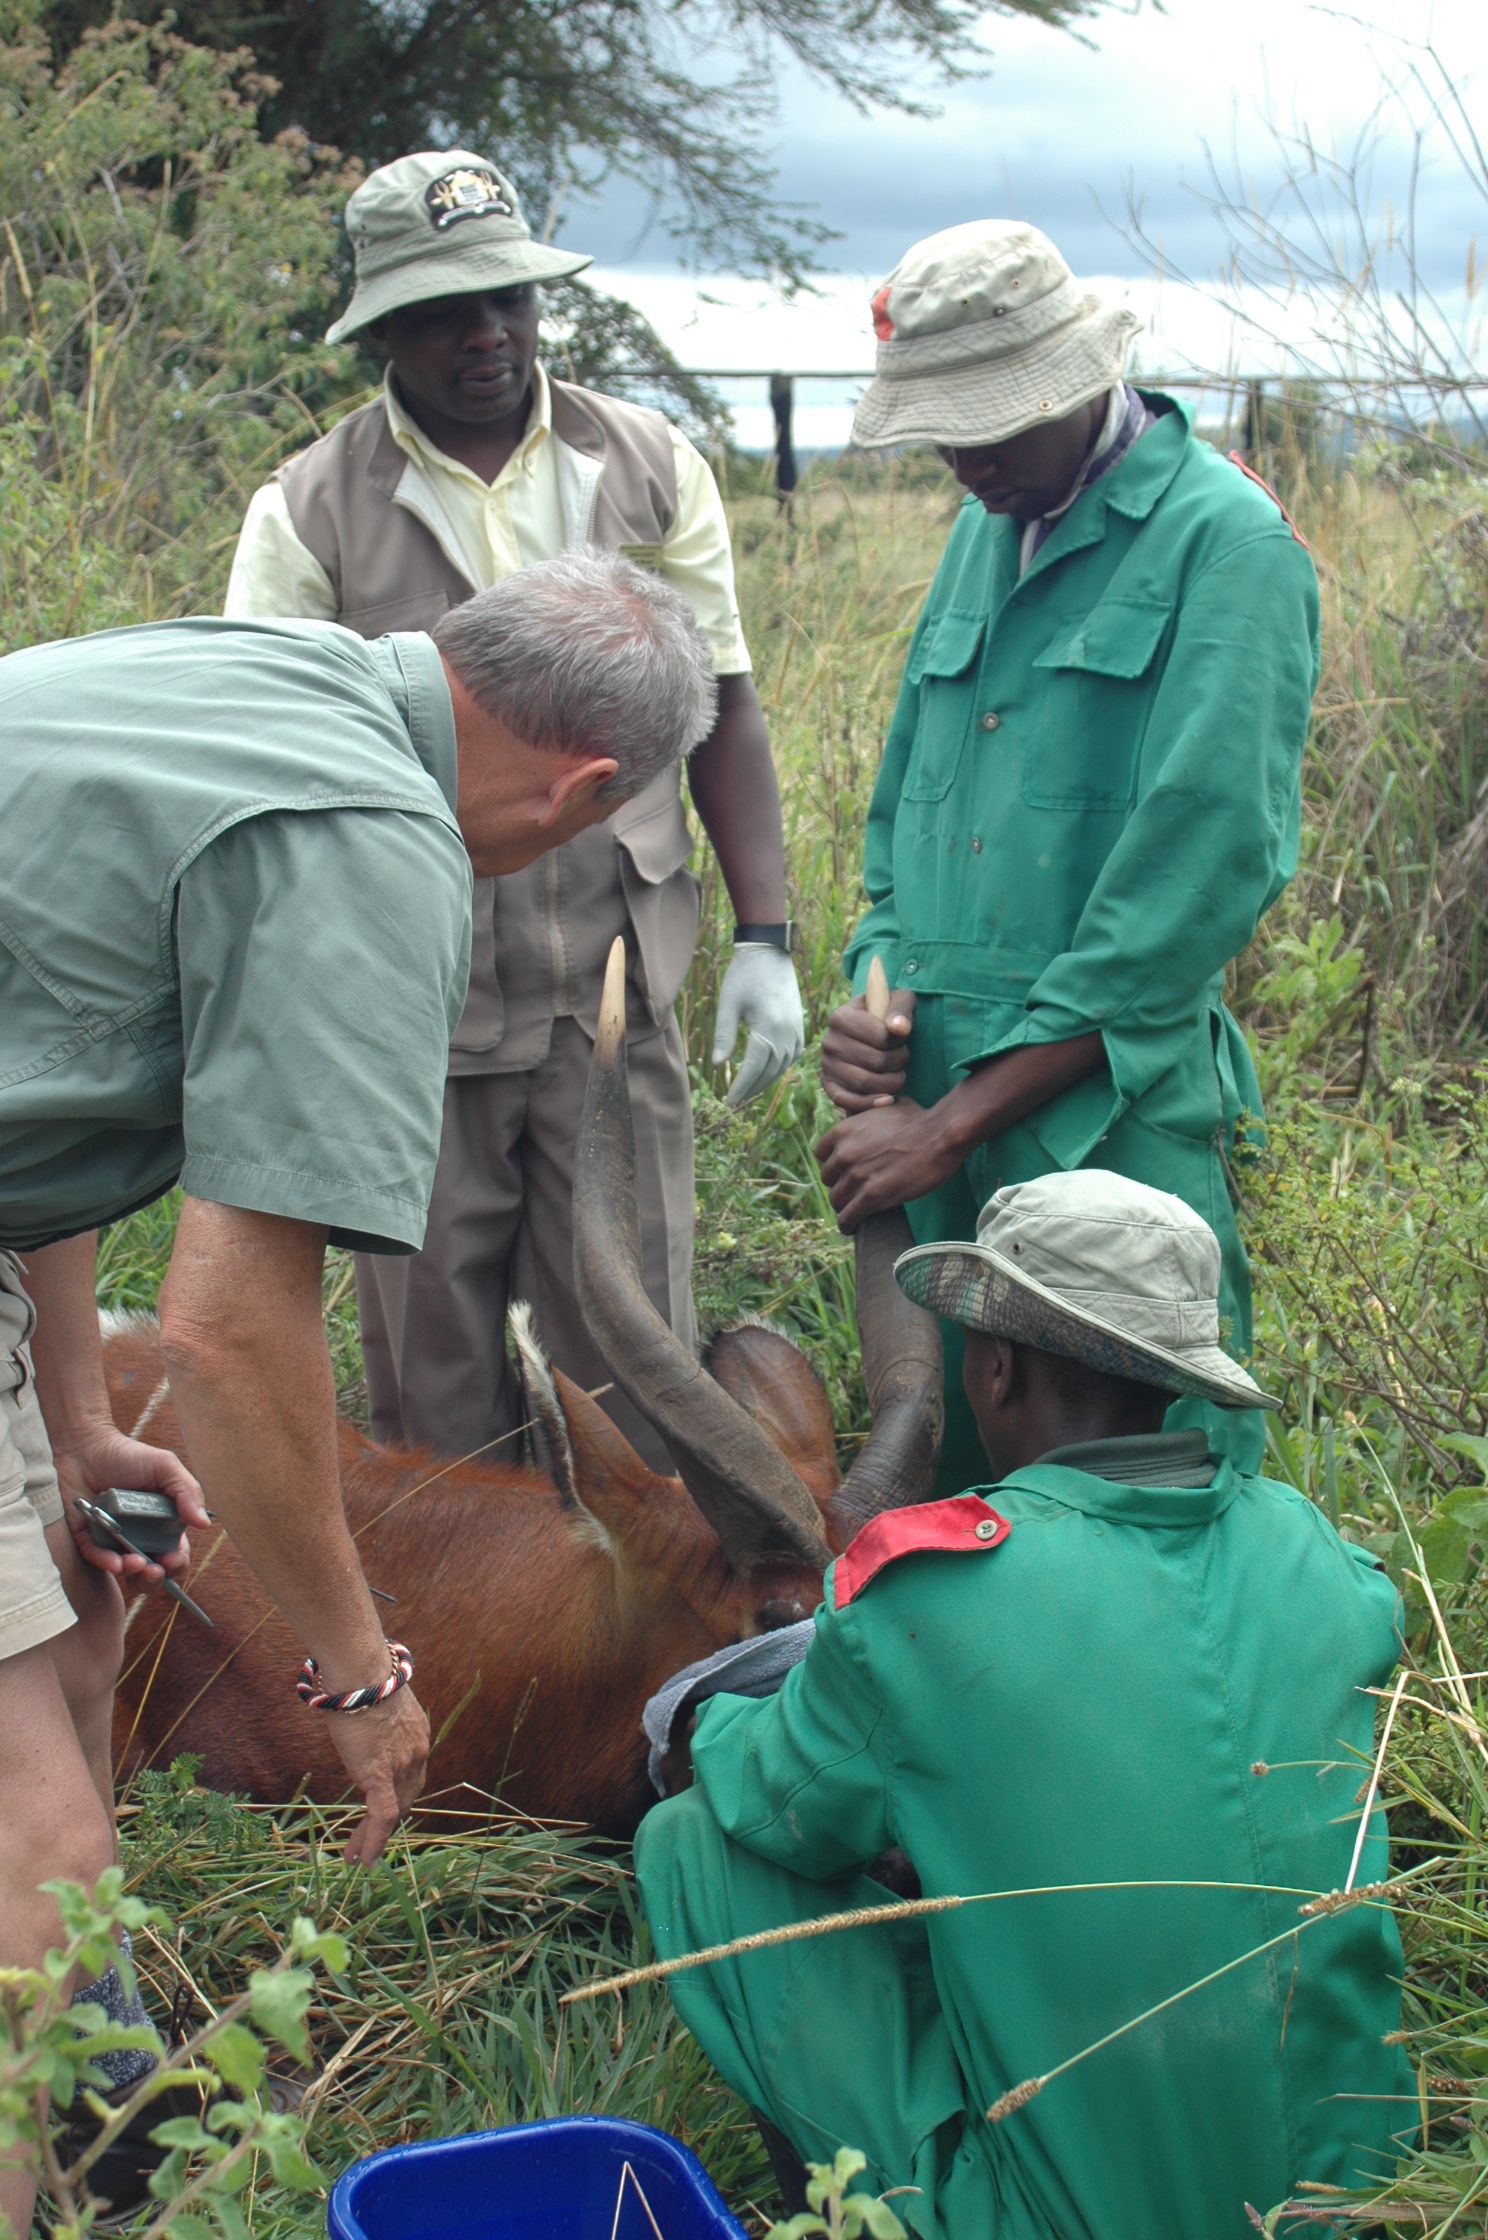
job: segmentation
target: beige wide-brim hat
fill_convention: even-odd
[[[484,158],[459,150],[424,152],[404,157],[373,172],[349,199],[344,217],[355,260],[356,287],[348,309],[327,331],[326,341],[337,344],[396,309],[430,299],[566,278],[588,267],[594,259],[533,241],[513,185]]]
[[[1096,1370],[1231,1408],[1280,1407],[1219,1345],[1218,1298],[1222,1256],[1214,1231],[1184,1201],[1106,1170],[1082,1169],[1000,1189],[980,1213],[976,1243],[952,1242],[918,1246],[900,1257],[894,1270],[902,1289],[919,1304],[953,1321],[1085,1363]]]
[[[981,220],[948,229],[913,246],[872,300],[877,346],[875,377],[856,409],[852,440],[864,449],[920,442],[966,447],[995,443],[1068,414],[1110,390],[1123,377],[1130,343],[1142,323],[1132,312],[1081,292],[1058,250],[1038,229],[1021,221]]]

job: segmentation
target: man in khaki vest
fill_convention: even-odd
[[[365,331],[390,358],[382,394],[281,468],[251,500],[233,565],[225,612],[232,617],[304,616],[336,620],[366,637],[431,626],[445,610],[516,570],[585,543],[615,549],[656,570],[689,600],[708,640],[719,682],[718,721],[688,764],[692,798],[718,856],[738,923],[715,1028],[715,1063],[749,1032],[732,1102],[766,1088],[802,1051],[804,1021],[790,952],[779,801],[769,742],[739,623],[727,526],[707,463],[661,415],[551,379],[537,362],[539,283],[574,274],[593,260],[532,241],[510,182],[480,156],[441,152],[410,155],[373,173],[351,199],[345,217],[356,260],[356,293],[328,341]],[[358,1258],[357,1276],[372,1425],[376,1436],[461,1455],[494,1441],[520,1423],[520,1395],[505,1357],[505,1308],[514,1294],[534,1303],[545,1343],[559,1366],[587,1388],[608,1382],[572,1295],[572,1161],[606,954],[617,933],[629,949],[629,1054],[647,1293],[680,1338],[692,1345],[693,1150],[688,1072],[673,1005],[689,967],[699,921],[698,884],[686,866],[691,846],[675,766],[610,818],[523,873],[477,882],[470,995],[452,1042],[440,1160],[424,1249],[410,1259]],[[653,1432],[613,1391],[603,1404],[652,1465],[671,1468]]]

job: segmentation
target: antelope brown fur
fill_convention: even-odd
[[[857,1236],[859,1326],[874,1428],[846,1480],[839,1483],[831,1410],[804,1355],[761,1324],[722,1334],[699,1363],[679,1342],[644,1294],[624,1037],[624,945],[611,955],[575,1164],[575,1280],[588,1327],[617,1382],[664,1439],[680,1476],[655,1476],[592,1400],[548,1364],[524,1307],[512,1315],[538,1466],[489,1459],[449,1465],[426,1453],[380,1449],[346,1424],[340,1430],[342,1495],[369,1585],[396,1597],[384,1618],[415,1655],[417,1690],[437,1739],[428,1780],[433,1795],[468,1787],[527,1813],[628,1833],[650,1799],[640,1718],[646,1700],[673,1672],[722,1646],[807,1616],[820,1600],[824,1564],[878,1510],[929,1496],[938,1457],[942,1406],[939,1325],[897,1290],[892,1260],[911,1239],[903,1214],[877,1215]],[[320,1715],[305,1712],[292,1689],[302,1650],[221,1531],[198,1546],[186,1584],[215,1621],[208,1633],[156,1592],[134,1606],[115,1720],[117,1774],[195,1752],[206,1784],[272,1801],[343,1796],[346,1778]],[[116,1421],[184,1454],[152,1324],[136,1317],[107,1335],[106,1358]]]
[[[431,1793],[467,1785],[537,1817],[584,1821],[611,1835],[630,1832],[651,1796],[639,1716],[647,1696],[679,1667],[768,1626],[809,1614],[822,1592],[818,1568],[780,1564],[746,1578],[733,1569],[679,1480],[652,1475],[594,1402],[554,1372],[579,1492],[567,1493],[549,1474],[512,1463],[477,1461],[450,1468],[431,1454],[380,1449],[348,1424],[340,1429],[343,1496],[369,1582],[398,1598],[383,1609],[388,1632],[415,1650],[416,1687],[437,1736],[451,1719],[430,1765]],[[326,1802],[346,1794],[346,1776],[320,1716],[305,1712],[292,1688],[303,1652],[219,1527],[197,1537],[188,1587],[215,1620],[209,1633],[156,1590],[133,1606],[114,1726],[117,1777],[188,1751],[200,1756],[203,1783],[276,1802],[304,1792]],[[830,1412],[805,1358],[774,1332],[749,1327],[715,1342],[710,1358],[739,1396],[769,1403],[789,1420],[790,1454],[825,1505],[838,1484]],[[105,1340],[114,1417],[128,1430],[163,1381],[157,1335],[142,1319]],[[148,1437],[185,1453],[168,1397],[151,1415]]]

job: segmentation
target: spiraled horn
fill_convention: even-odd
[[[860,1226],[855,1237],[858,1325],[872,1424],[868,1439],[829,1506],[838,1535],[844,1540],[881,1511],[926,1501],[933,1492],[944,1430],[943,1350],[938,1319],[909,1299],[898,1286],[893,1272],[896,1259],[915,1242],[902,1209],[873,1215]]]
[[[927,1500],[933,1490],[944,1429],[943,1352],[938,1319],[904,1295],[893,1276],[895,1260],[915,1242],[905,1213],[896,1208],[868,1218],[857,1230],[855,1241],[856,1283],[859,1335],[873,1426],[869,1438],[830,1506],[838,1532],[852,1532],[881,1511]],[[891,991],[880,956],[871,957],[865,993],[866,1009],[881,1021],[888,1018]]]
[[[684,1483],[736,1570],[746,1575],[772,1561],[793,1560],[824,1567],[830,1558],[815,1501],[767,1436],[682,1345],[647,1297],[643,1285],[634,1134],[628,1094],[625,1031],[625,944],[617,937],[610,952],[576,1155],[574,1201],[574,1253],[577,1296],[591,1336],[616,1381],[665,1442]]]

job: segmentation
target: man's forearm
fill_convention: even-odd
[[[738,921],[776,924],[786,917],[784,853],[778,785],[764,716],[751,675],[746,673],[719,679],[719,710],[713,731],[693,752],[688,764],[691,795],[715,851]]]
[[[1103,1036],[1093,1032],[1063,1042],[1025,1046],[992,1059],[974,1071],[932,1109],[944,1130],[947,1143],[963,1161],[973,1150],[1037,1110],[1095,1069],[1104,1057]]]
[[[79,1444],[88,1428],[110,1420],[95,1288],[97,1232],[88,1232],[25,1255],[26,1284],[38,1316],[32,1344],[38,1399],[53,1449],[69,1449]]]
[[[269,1595],[337,1692],[383,1679],[388,1668],[383,1633],[344,1518],[339,1481],[334,1383],[321,1314],[321,1270],[326,1232],[314,1225],[187,1199],[161,1298],[162,1337],[175,1406],[206,1499]]]

